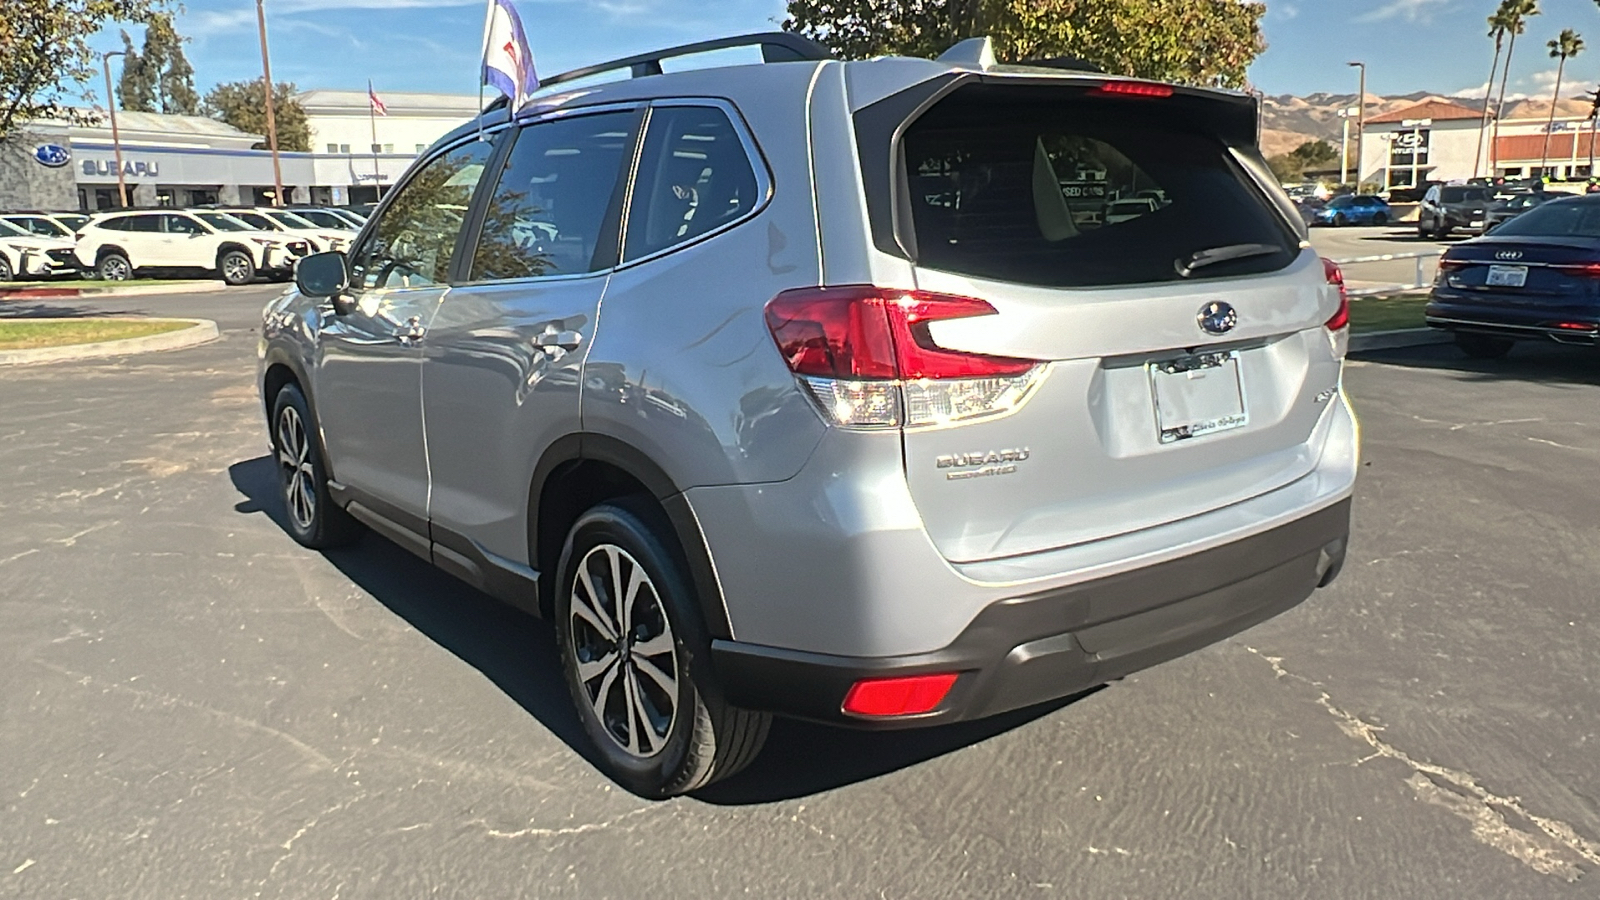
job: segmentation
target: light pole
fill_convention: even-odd
[[[1356,168],[1357,193],[1359,194],[1362,175],[1361,170],[1363,162],[1364,140],[1364,122],[1366,83],[1366,76],[1367,72],[1365,62],[1348,62],[1348,66],[1359,68],[1360,74],[1357,103]]]
[[[274,94],[264,13],[263,0],[256,0],[256,5],[264,74],[265,109],[268,141],[273,166],[275,191],[272,205],[279,207],[283,206],[283,187],[279,155],[279,147],[275,123]]]
[[[126,208],[128,201],[120,143],[120,136],[115,109],[116,103],[109,68],[109,59],[113,56],[126,56],[126,51],[108,51],[102,54],[107,93],[107,103],[111,125],[120,206]]]
[[[1351,119],[1358,114],[1358,110],[1354,107],[1338,110],[1338,115],[1342,122],[1341,161],[1341,168],[1340,185],[1349,183],[1349,147],[1351,132]]]

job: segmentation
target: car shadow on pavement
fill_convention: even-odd
[[[594,760],[563,683],[553,631],[549,624],[512,608],[468,586],[373,533],[352,547],[324,552],[328,561],[392,612],[482,674],[556,736],[592,764]],[[874,778],[981,742],[1039,718],[1091,694],[1095,690],[976,722],[907,731],[866,732],[786,719],[775,720],[765,749],[746,771],[693,795],[702,802],[718,805],[745,805],[802,797]],[[289,537],[273,459],[264,456],[233,464],[228,473],[235,488],[246,498],[234,507],[241,514],[266,514]]]
[[[1472,383],[1510,381],[1523,381],[1578,388],[1600,385],[1600,351],[1595,348],[1566,346],[1548,342],[1519,342],[1506,357],[1495,360],[1471,359],[1451,343],[1389,350],[1368,351],[1350,354],[1352,359],[1391,366],[1436,369],[1456,373],[1461,380]]]
[[[71,302],[70,298],[61,300],[43,299],[0,300],[0,318],[61,318],[102,317],[144,314],[142,310],[129,310],[83,305]]]

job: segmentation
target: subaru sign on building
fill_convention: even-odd
[[[53,143],[45,143],[37,146],[34,151],[34,157],[40,164],[52,168],[59,168],[67,165],[71,158],[71,151],[66,147]]]

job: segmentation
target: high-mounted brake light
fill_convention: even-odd
[[[1109,81],[1103,83],[1095,89],[1097,93],[1136,97],[1159,98],[1169,98],[1175,93],[1172,86],[1158,83],[1135,81]]]
[[[997,315],[995,308],[984,300],[918,291],[893,290],[869,286],[788,290],[766,304],[766,322],[789,369],[805,380],[827,416],[840,426],[859,428],[942,425],[1014,411],[1029,393],[1042,366],[1038,361],[951,350],[936,345],[931,334],[932,322]]]
[[[854,683],[841,706],[845,712],[859,716],[880,717],[915,715],[932,711],[943,701],[958,678],[958,673],[938,674],[862,680]]]

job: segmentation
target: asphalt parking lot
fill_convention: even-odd
[[[1594,898],[1600,895],[1600,636],[1600,353],[1523,346],[1499,363],[1468,362],[1446,345],[1355,359],[1346,376],[1366,440],[1351,556],[1341,580],[1296,609],[1231,640],[1076,699],[974,725],[874,736],[782,721],[753,769],[698,796],[648,804],[609,784],[576,750],[578,727],[559,683],[549,629],[477,594],[377,538],[327,556],[298,548],[282,529],[253,381],[256,315],[275,287],[168,298],[0,303],[0,316],[65,309],[207,316],[220,322],[222,340],[189,351],[0,371],[0,722],[0,898],[784,897],[905,898]]]
[[[1436,254],[1468,236],[1453,236],[1443,241],[1419,237],[1414,224],[1397,223],[1384,226],[1317,227],[1310,230],[1312,244],[1321,255],[1336,261],[1387,255],[1426,253],[1435,256],[1423,261],[1422,278],[1430,283],[1437,270]],[[1344,266],[1346,277],[1354,287],[1376,287],[1384,285],[1411,285],[1417,280],[1417,263],[1411,260],[1354,263]]]

